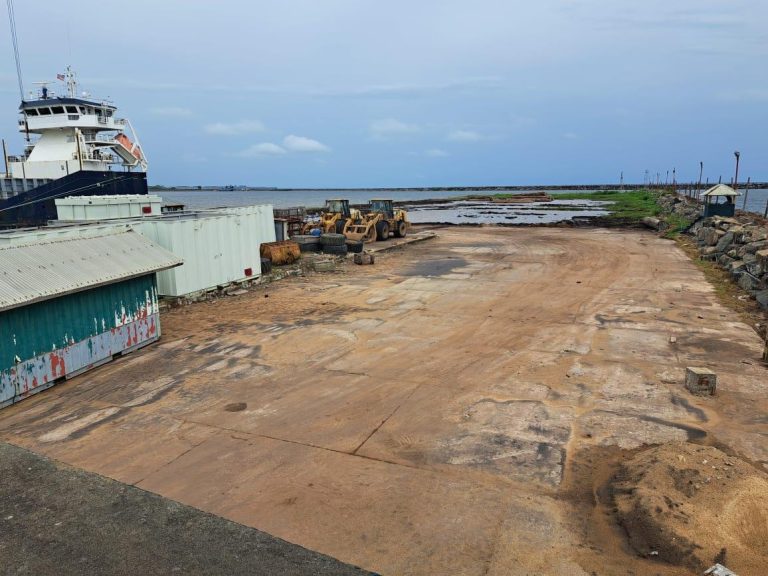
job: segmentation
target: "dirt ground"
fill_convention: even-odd
[[[689,570],[640,556],[631,547],[602,491],[620,464],[644,446],[675,441],[715,445],[761,469],[768,469],[768,377],[760,359],[762,344],[755,332],[720,305],[710,284],[674,243],[644,232],[561,228],[444,228],[435,239],[377,256],[375,266],[347,266],[346,272],[290,278],[244,295],[178,309],[162,316],[163,341],[0,412],[0,438],[64,462],[142,488],[382,574],[570,574],[690,574]],[[719,393],[713,398],[692,397],[682,386],[685,366],[709,366],[719,374]]]

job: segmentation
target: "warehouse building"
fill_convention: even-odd
[[[71,377],[157,340],[160,336],[156,272],[182,265],[183,260],[132,230],[116,229],[97,236],[61,238],[0,247],[0,407],[13,403],[53,385],[61,379]]]

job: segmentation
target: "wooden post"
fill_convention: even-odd
[[[746,210],[748,196],[750,184],[751,184],[751,176],[747,181],[745,189],[745,193],[744,198],[742,210]]]
[[[764,218],[768,218],[768,202],[766,202],[766,207],[764,213]]]
[[[699,181],[697,185],[696,183],[696,199],[698,199],[701,195],[701,178],[704,174],[704,161],[702,160],[699,164]],[[709,182],[709,178],[707,178],[707,182]]]

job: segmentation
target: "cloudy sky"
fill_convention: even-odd
[[[628,181],[643,181],[646,168],[653,174],[676,168],[679,179],[696,179],[701,160],[710,179],[732,177],[734,149],[742,152],[742,175],[768,181],[768,3],[764,0],[542,0],[538,2],[515,0],[184,0],[101,2],[71,0],[56,2],[16,2],[16,18],[26,90],[34,88],[33,82],[53,78],[69,63],[78,71],[83,89],[98,97],[111,98],[136,127],[150,162],[150,183],[237,184],[290,187],[416,186],[615,182],[623,170]],[[23,145],[15,124],[19,96],[6,20],[0,29],[0,132],[14,152]]]

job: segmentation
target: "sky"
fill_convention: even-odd
[[[33,82],[53,79],[69,64],[78,72],[81,90],[112,100],[135,127],[149,162],[151,184],[221,184],[287,187],[389,187],[580,184],[626,181],[643,183],[646,174],[676,173],[678,181],[697,179],[701,161],[706,179],[730,181],[734,171],[734,150],[741,151],[740,179],[768,180],[768,3],[764,0],[460,0],[205,0],[133,0],[129,3],[72,0],[14,3],[25,90],[37,89]],[[24,144],[16,126],[19,97],[7,17],[0,27],[0,131],[13,154]]]

